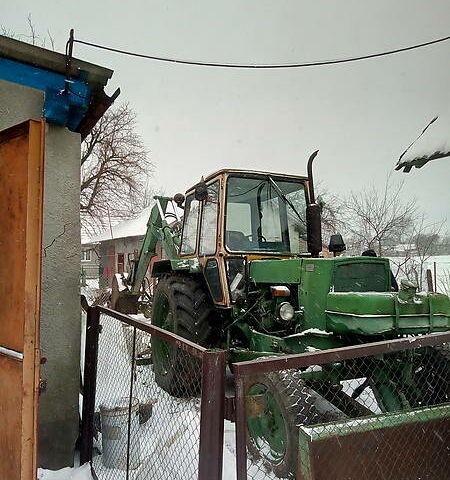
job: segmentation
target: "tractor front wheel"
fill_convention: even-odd
[[[287,370],[256,375],[246,390],[246,398],[252,401],[253,405],[257,405],[256,409],[247,408],[247,444],[250,455],[255,459],[260,459],[266,468],[272,471],[278,478],[295,478],[298,463],[299,429],[300,425],[310,425],[346,417],[343,413],[306,385],[302,379],[299,371]]]
[[[172,274],[161,278],[155,288],[152,307],[152,324],[174,333],[190,341],[205,347],[210,346],[212,328],[211,327],[211,317],[214,308],[203,285],[198,279],[186,275]],[[153,366],[156,383],[170,395],[185,398],[198,394],[201,386],[201,363],[197,358],[177,347],[174,343],[166,341],[153,334],[152,339],[152,352]]]

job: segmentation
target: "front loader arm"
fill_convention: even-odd
[[[147,223],[147,229],[140,251],[138,259],[133,264],[128,282],[131,294],[138,294],[151,260],[156,254],[156,246],[159,241],[162,245],[163,250],[168,259],[175,259],[179,257],[178,248],[179,238],[175,237],[166,219],[166,210],[168,203],[173,201],[171,197],[165,197],[157,196],[153,198],[157,201],[151,211],[149,219]]]

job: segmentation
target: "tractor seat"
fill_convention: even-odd
[[[226,231],[226,246],[232,250],[241,251],[246,251],[252,249],[252,244],[248,238],[240,231]]]

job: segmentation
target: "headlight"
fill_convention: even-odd
[[[288,302],[284,302],[280,304],[278,313],[280,318],[284,321],[289,322],[287,321],[291,321],[294,317],[295,311],[294,312],[294,307]]]

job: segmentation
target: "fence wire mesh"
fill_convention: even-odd
[[[253,373],[241,377],[242,382],[246,460],[246,477],[237,477],[258,480],[282,478],[309,480],[361,480],[444,480],[449,478],[450,464],[450,343],[315,365],[300,369],[274,370],[267,373],[258,373],[256,364]]]
[[[177,345],[145,332],[102,312],[100,318],[101,332],[99,336],[94,421],[94,449],[92,463],[93,469],[99,480],[145,480],[150,479],[175,480],[198,479],[201,397],[201,360]]]

